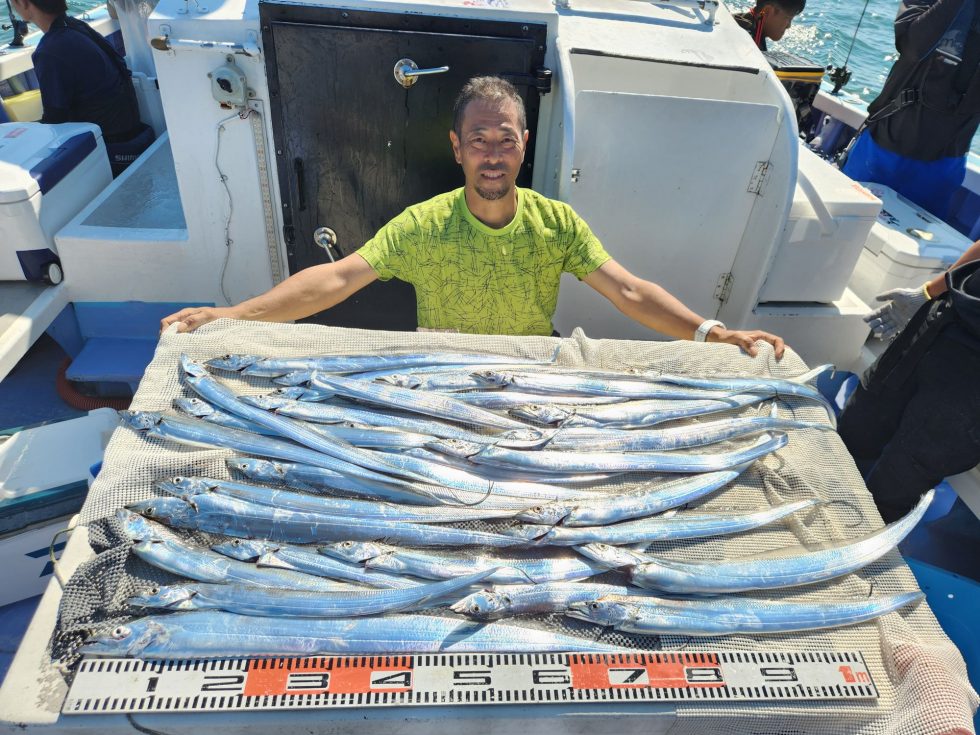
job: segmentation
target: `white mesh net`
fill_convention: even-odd
[[[666,636],[630,642],[663,650],[710,651],[755,650],[763,647],[787,650],[857,650],[863,652],[881,696],[875,701],[679,705],[673,733],[847,733],[967,733],[978,698],[969,685],[963,660],[923,602],[869,623],[817,633],[701,638]],[[497,337],[334,329],[310,325],[254,324],[221,320],[188,335],[164,334],[132,405],[137,410],[170,410],[174,397],[191,394],[181,385],[178,362],[181,352],[201,361],[228,353],[291,356],[339,353],[426,351],[480,351],[520,357],[549,358],[559,344],[558,364],[613,369],[640,368],[690,374],[797,376],[807,368],[792,352],[777,363],[768,345],[760,345],[760,356],[754,359],[729,346],[589,339],[578,330],[570,339]],[[756,464],[734,485],[693,505],[708,510],[750,510],[813,497],[825,502],[814,510],[766,528],[726,538],[656,543],[650,549],[667,557],[688,561],[705,561],[757,554],[785,547],[838,541],[861,536],[881,526],[881,520],[850,457],[834,431],[797,430],[786,447]],[[170,578],[126,554],[123,540],[106,520],[122,505],[154,496],[153,481],[169,476],[197,474],[230,479],[224,460],[234,453],[226,450],[191,449],[146,439],[122,427],[114,435],[82,513],[100,555],[82,568],[66,589],[55,653],[70,658],[83,630],[111,623],[128,613],[122,601],[144,581]],[[758,595],[770,599],[828,600],[915,591],[916,581],[896,550],[860,572],[820,585]],[[220,376],[237,393],[265,393],[273,386],[267,379],[244,379],[229,373]],[[783,414],[817,422],[826,417],[822,408],[792,399]],[[555,615],[539,623],[595,638],[597,629]]]

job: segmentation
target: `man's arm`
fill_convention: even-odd
[[[377,274],[362,257],[355,253],[335,262],[311,267],[298,272],[265,293],[234,306],[226,307],[193,307],[182,310],[161,320],[161,332],[175,322],[179,322],[178,332],[188,332],[216,319],[221,318],[279,322],[293,320],[309,316],[334,306],[377,279]]]
[[[947,291],[947,287],[945,279],[945,271],[925,284],[925,288],[930,298],[935,298]],[[980,239],[972,244],[954,264],[947,270],[951,270],[964,264],[980,259]]]
[[[906,0],[901,4],[895,23],[895,41],[897,50],[902,54],[917,58],[921,58],[930,52],[950,27],[957,15],[972,0]]]
[[[681,339],[693,339],[696,330],[705,320],[660,286],[635,276],[614,260],[610,260],[582,280],[612,302],[624,314],[640,324],[670,336]],[[776,358],[781,358],[784,351],[784,342],[780,337],[757,330],[727,330],[715,325],[708,333],[707,341],[737,345],[744,351],[753,356],[757,355],[756,340],[763,340],[773,345]]]

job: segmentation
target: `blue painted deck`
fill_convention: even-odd
[[[0,607],[0,686],[5,677],[15,653],[41,598],[41,595]]]

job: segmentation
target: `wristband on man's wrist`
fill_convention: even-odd
[[[726,329],[725,325],[721,321],[708,319],[704,321],[696,330],[694,336],[694,342],[706,342],[708,334],[713,327],[717,326],[722,329]]]
[[[922,291],[927,301],[932,300],[932,297],[929,292],[928,288],[930,282],[925,282],[922,287]]]

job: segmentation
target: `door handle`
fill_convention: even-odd
[[[396,80],[401,86],[407,89],[414,85],[419,77],[444,73],[449,71],[450,66],[444,66],[425,69],[419,69],[416,63],[412,59],[403,58],[396,63],[394,67],[393,73]]]

